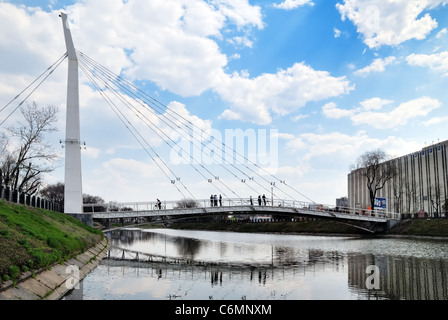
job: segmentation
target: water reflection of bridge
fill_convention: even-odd
[[[132,268],[138,272],[147,272],[151,277],[166,278],[174,277],[188,279],[209,279],[211,286],[222,286],[229,282],[237,281],[255,283],[263,286],[268,285],[276,279],[297,281],[297,286],[300,286],[299,278],[320,273],[347,273],[347,284],[350,291],[355,293],[359,299],[448,300],[448,263],[443,260],[426,259],[422,258],[386,256],[367,254],[345,254],[315,250],[310,251],[306,260],[275,262],[271,264],[257,264],[197,261],[189,259],[154,259],[150,260],[140,254],[137,261],[136,252],[129,251],[124,255],[124,259],[118,255],[103,260],[100,264],[111,267]],[[366,289],[366,280],[369,275],[366,271],[368,265],[374,265],[378,267],[380,272],[379,277],[380,281],[378,290]],[[166,297],[170,299],[180,298],[174,294]]]
[[[276,284],[278,280],[285,281],[291,281],[308,276],[313,276],[317,273],[328,272],[339,272],[346,269],[346,262],[335,259],[328,259],[328,261],[323,261],[320,259],[312,259],[306,262],[298,262],[294,264],[276,265],[217,262],[185,261],[172,259],[147,261],[142,260],[139,254],[139,261],[128,252],[127,258],[123,259],[116,257],[107,258],[102,260],[100,264],[111,268],[122,268],[123,275],[128,272],[135,273],[142,277],[150,277],[158,279],[177,279],[193,281],[209,281],[211,287],[225,287],[231,283],[237,283],[243,286],[248,283],[269,288],[272,284]],[[281,290],[272,289],[270,293],[272,299],[285,299],[287,295],[277,292]],[[180,299],[185,298],[181,291],[167,294],[166,298],[170,299]],[[240,299],[245,300],[247,296],[242,292]],[[322,251],[317,255],[322,256]],[[213,295],[208,297],[213,300]],[[278,295],[286,295],[282,298]]]
[[[287,248],[274,248],[272,245],[271,257],[270,261],[257,262],[239,261],[215,261],[195,259],[192,255],[171,256],[163,255],[128,249],[112,245],[108,252],[107,259],[118,261],[129,261],[141,263],[160,263],[170,265],[210,267],[225,267],[248,268],[281,268],[288,267],[297,268],[308,267],[319,264],[335,265],[338,266],[343,257],[339,252],[326,252],[319,250],[308,250],[306,256],[297,256],[287,250]]]

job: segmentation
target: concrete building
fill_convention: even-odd
[[[382,163],[382,165],[391,164],[395,166],[396,170],[396,174],[393,179],[389,180],[386,184],[383,189],[379,190],[376,195],[377,200],[382,203],[384,210],[401,213],[409,213],[414,214],[420,212],[421,215],[427,214],[428,216],[435,217],[446,210],[446,206],[448,206],[448,160],[447,156],[448,140],[423,148],[422,150]],[[356,169],[348,174],[348,190],[349,206],[360,210],[367,209],[370,205],[370,199],[365,177],[361,173],[363,169]]]
[[[345,208],[349,207],[349,204],[348,197],[340,197],[342,198],[337,198],[336,201],[336,207],[341,208]]]

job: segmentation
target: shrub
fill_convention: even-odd
[[[29,259],[27,261],[27,266],[31,269],[33,269],[35,264],[33,260]]]
[[[29,246],[29,243],[27,239],[21,239],[17,241],[19,244],[25,247]]]
[[[181,199],[183,200],[179,200],[176,204],[176,208],[196,208],[200,207],[200,205],[196,200],[192,199]]]
[[[9,239],[11,236],[11,234],[9,230],[0,230],[0,236],[5,237],[3,238]]]
[[[13,265],[9,267],[9,273],[8,271],[9,276],[13,279],[17,279],[20,274],[20,268],[18,267],[19,266]]]

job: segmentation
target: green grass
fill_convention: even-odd
[[[393,234],[409,235],[420,236],[427,236],[448,237],[448,219],[411,219],[402,221],[396,226],[386,233]]]
[[[98,243],[103,237],[103,233],[84,224],[72,217],[64,214],[7,202],[0,199],[0,282],[4,280],[15,279],[19,276],[20,272],[36,270],[48,267],[55,263],[67,260],[81,252]]]

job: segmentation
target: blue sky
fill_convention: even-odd
[[[249,1],[245,0],[169,0],[127,1],[111,0],[55,1],[0,1],[0,106],[4,105],[66,51],[58,12],[68,12],[76,48],[134,84],[141,90],[179,112],[195,124],[224,136],[226,131],[241,130],[254,133],[257,146],[263,142],[263,130],[279,144],[275,154],[265,155],[257,148],[255,162],[267,155],[277,176],[315,202],[334,204],[336,198],[347,195],[347,174],[359,155],[368,150],[381,148],[393,156],[406,155],[434,142],[447,140],[448,24],[448,1],[326,0]],[[82,141],[86,141],[87,149],[83,151],[83,192],[103,197],[107,201],[150,201],[156,198],[178,200],[181,196],[158,170],[154,162],[133,138],[81,72],[80,79]],[[30,98],[40,105],[53,104],[60,108],[59,132],[49,138],[61,153],[60,168],[46,178],[47,184],[63,181],[63,151],[57,141],[64,139],[66,63]],[[192,165],[174,163],[173,152],[161,139],[150,138],[150,143],[198,200],[220,191],[195,172]],[[243,198],[267,192],[257,184],[250,188],[213,164],[209,169]],[[262,184],[273,178],[262,175],[253,179]],[[300,194],[289,194],[301,201]]]

